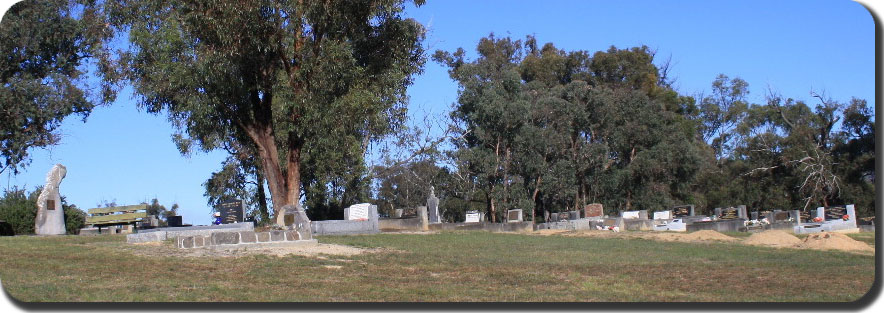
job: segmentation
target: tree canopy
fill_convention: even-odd
[[[48,0],[44,1],[22,1],[15,4],[6,12],[0,24],[0,55],[4,56],[0,61],[0,157],[0,173],[10,169],[15,173],[30,162],[29,151],[33,148],[53,146],[58,143],[62,137],[58,130],[64,119],[71,115],[79,115],[84,121],[96,105],[109,102],[115,97],[114,78],[108,53],[103,43],[111,34],[104,26],[96,8],[88,4],[84,5],[68,0]],[[87,82],[89,69],[105,78],[98,88]]]
[[[310,159],[338,154],[361,156],[366,142],[390,132],[403,123],[406,99],[405,89],[423,66],[422,43],[424,28],[414,20],[402,18],[403,1],[226,1],[222,0],[180,1],[121,0],[107,2],[106,12],[118,30],[128,30],[131,45],[121,58],[126,74],[140,96],[140,105],[153,113],[165,112],[181,130],[181,146],[196,145],[205,150],[216,149],[229,140],[252,149],[268,182],[274,210],[280,223],[279,211],[285,204],[297,204],[301,201],[302,177],[322,177],[321,166]]]

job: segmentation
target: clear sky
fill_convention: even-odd
[[[750,102],[762,104],[768,86],[783,95],[815,104],[809,91],[823,91],[837,101],[848,102],[851,97],[863,98],[875,106],[874,53],[874,21],[863,5],[847,0],[755,1],[683,1],[497,0],[475,1],[429,0],[425,6],[407,9],[407,14],[430,28],[425,44],[429,54],[438,49],[450,51],[463,47],[471,58],[475,56],[474,48],[479,39],[491,33],[521,39],[530,34],[535,35],[539,44],[553,42],[559,49],[598,51],[613,45],[622,48],[645,45],[657,51],[658,60],[671,57],[677,91],[689,95],[709,91],[711,83],[719,73],[742,78],[750,84]],[[63,163],[69,171],[59,190],[67,200],[85,210],[105,201],[115,201],[119,205],[136,204],[157,197],[162,205],[180,204],[185,223],[208,224],[211,220],[201,184],[217,169],[225,156],[224,152],[194,153],[189,159],[180,155],[171,141],[172,128],[164,116],[156,116],[137,110],[134,99],[125,91],[112,106],[96,108],[85,124],[78,118],[68,118],[60,129],[64,136],[61,145],[32,151],[33,163],[16,177],[5,173],[0,179],[1,187],[26,186],[29,190],[44,183],[46,172],[56,163]],[[449,79],[445,68],[429,60],[423,73],[409,90],[411,116],[445,115],[457,95],[457,86]]]

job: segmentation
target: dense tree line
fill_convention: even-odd
[[[466,60],[463,48],[453,52],[437,51],[433,59],[447,66],[452,79],[459,83],[458,99],[451,113],[452,128],[459,134],[450,155],[454,165],[449,180],[454,189],[446,200],[472,204],[470,208],[484,210],[491,221],[499,220],[507,209],[520,208],[535,214],[576,209],[590,203],[603,203],[610,214],[619,210],[647,209],[653,211],[685,203],[707,208],[745,204],[752,210],[805,209],[832,204],[856,203],[862,215],[868,215],[874,207],[874,115],[864,100],[854,99],[847,105],[814,93],[815,106],[770,92],[764,104],[747,103],[748,83],[739,78],[716,77],[709,96],[686,96],[672,89],[667,78],[668,67],[654,64],[654,53],[646,47],[589,52],[559,50],[551,42],[540,47],[531,35],[522,41],[492,35],[479,41],[476,60]]]

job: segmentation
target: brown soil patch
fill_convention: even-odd
[[[874,252],[874,248],[863,242],[855,240],[843,234],[830,232],[826,232],[822,233],[812,234],[805,238],[797,247],[801,248],[823,250],[838,250],[856,252]]]
[[[537,235],[546,236],[559,234],[563,234],[571,232],[573,232],[569,230],[553,229],[540,229],[530,233],[530,234]]]
[[[781,230],[768,230],[753,234],[744,240],[743,243],[749,245],[793,248],[800,244],[802,240],[788,232]]]
[[[710,230],[702,230],[690,233],[680,233],[662,232],[649,234],[646,238],[651,239],[664,241],[687,242],[707,242],[711,241],[730,242],[738,241],[738,239]]]

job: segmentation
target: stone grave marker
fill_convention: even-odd
[[[841,220],[844,215],[847,215],[847,210],[845,207],[839,206],[831,206],[833,207],[829,207],[825,208],[824,213],[824,219],[827,220]]]
[[[233,199],[221,203],[216,207],[216,211],[221,212],[221,223],[226,224],[239,223],[244,221],[244,205],[242,200],[237,199]]]
[[[550,216],[549,211],[544,211],[544,221],[546,222],[550,222]]]
[[[639,212],[640,211],[624,211],[621,213],[621,217],[624,219],[637,219],[640,217]]]
[[[476,211],[468,211],[466,214],[465,219],[465,223],[476,223],[480,222],[480,214]]]
[[[568,213],[569,217],[569,220],[575,220],[580,218],[580,214],[579,211],[569,211]]]
[[[667,210],[665,211],[658,211],[653,213],[653,219],[657,220],[664,219],[672,219],[672,211]]]
[[[38,235],[64,235],[66,231],[63,211],[61,207],[61,200],[59,192],[59,185],[66,175],[66,168],[60,164],[56,164],[48,173],[46,177],[46,183],[37,200],[37,212],[35,220],[35,233]]]
[[[523,221],[522,210],[520,209],[513,209],[507,211],[507,222],[521,222]]]
[[[404,210],[402,209],[395,209],[394,212],[394,218],[402,218],[403,216]]]
[[[788,221],[790,217],[790,213],[785,211],[777,211],[773,212],[773,221],[770,222],[783,222]]]
[[[434,191],[434,187],[430,185],[430,194],[427,199],[428,217],[429,223],[441,223],[441,219],[438,208],[439,199],[435,196]]]
[[[293,230],[297,232],[300,240],[312,240],[312,231],[310,219],[307,216],[305,211],[298,205],[287,205],[282,208],[282,212],[284,212],[284,219],[286,228]]]
[[[693,205],[689,205],[691,206],[684,206],[676,207],[672,209],[672,214],[673,218],[678,218],[683,217],[690,216],[694,215]]]
[[[369,220],[369,206],[372,204],[366,203],[362,203],[360,204],[355,204],[345,209],[345,220]]]
[[[594,204],[589,204],[584,207],[584,216],[588,218],[591,217],[600,217],[604,215],[603,205],[598,203],[592,203]]]

